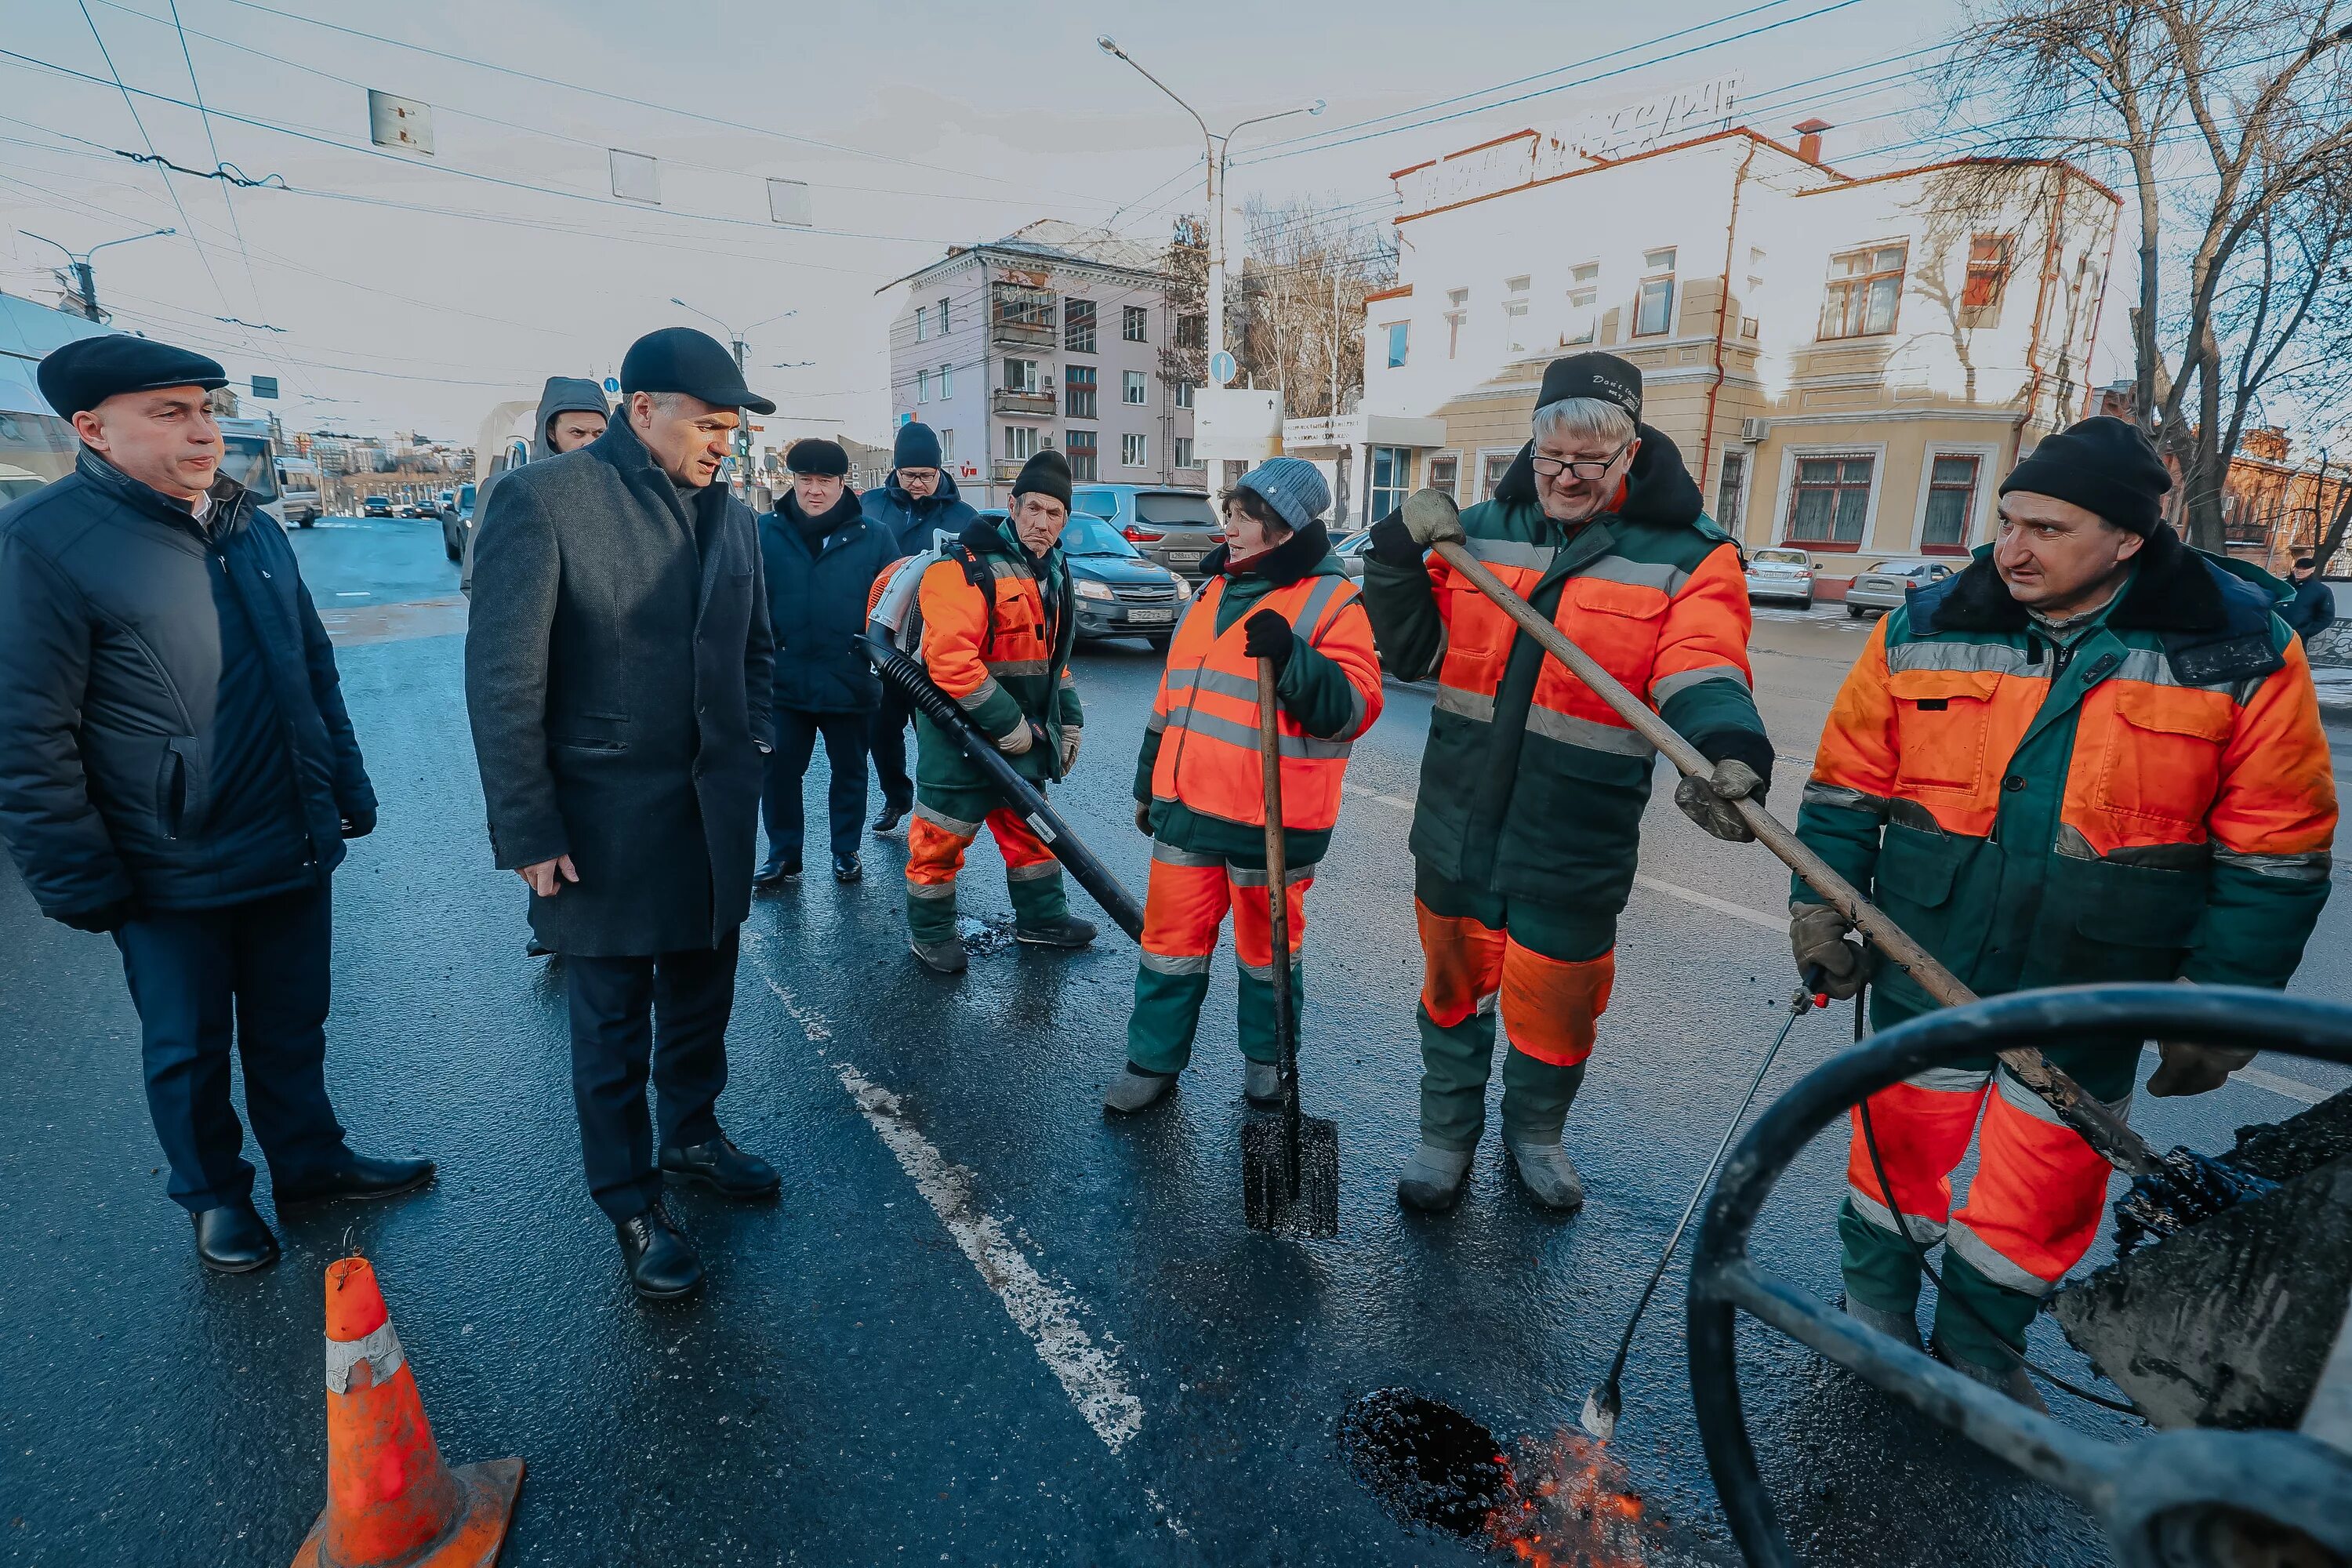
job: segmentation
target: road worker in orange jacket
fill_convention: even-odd
[[[2302,646],[2275,615],[2276,585],[2250,568],[2189,550],[2158,519],[2168,475],[2146,437],[2125,421],[2094,417],[2044,440],[2001,485],[2000,535],[1964,572],[1913,595],[1876,627],[1834,704],[1799,816],[1797,834],[1980,995],[2057,984],[2171,980],[2284,987],[2328,895],[2336,806],[2331,759]],[[2039,1302],[2095,1240],[2111,1171],[2077,1133],[1990,1056],[1908,1080],[1870,1100],[1869,1135],[1857,1110],[1840,1229],[1848,1312],[1916,1346],[1920,1268],[1896,1221],[1919,1243],[1945,1247],[1932,1343],[1957,1368],[2031,1405],[2039,1403],[2018,1361]],[[1868,971],[1843,918],[1801,881],[1792,888],[1792,948],[1801,969],[1822,968],[1835,994],[1853,995]],[[2129,1109],[2138,1044],[2086,1041],[2049,1055],[2118,1113]],[[2160,1097],[2217,1088],[2250,1054],[2168,1040],[2148,1089]],[[1875,975],[1872,1016],[1882,1027],[1935,1006],[1907,974],[1888,965]],[[1980,1161],[1964,1206],[1953,1211],[1950,1181],[1975,1138]],[[1870,1156],[1874,1140],[1893,1196],[1883,1188]]]
[[[1073,492],[1067,460],[1050,449],[1030,459],[1014,483],[1007,519],[975,522],[944,558],[927,566],[918,592],[923,662],[932,681],[955,700],[1024,777],[1042,786],[1066,777],[1078,754],[1083,714],[1067,667],[1076,631],[1072,584],[1059,542]],[[1096,928],[1070,914],[1059,862],[939,724],[918,713],[917,805],[909,828],[907,889],[911,949],[936,973],[960,974],[968,965],[957,926],[956,884],[966,849],[985,824],[1003,855],[1018,942],[1069,950],[1091,943]]]
[[[1126,1067],[1105,1091],[1106,1109],[1127,1115],[1160,1100],[1190,1059],[1220,925],[1231,908],[1239,974],[1238,1019],[1247,1099],[1263,1105],[1278,1100],[1263,761],[1259,748],[1258,659],[1276,666],[1294,1039],[1304,985],[1297,959],[1305,926],[1304,901],[1339,815],[1342,778],[1352,742],[1377,720],[1384,699],[1369,621],[1319,520],[1330,499],[1320,472],[1305,460],[1281,457],[1249,472],[1224,500],[1225,543],[1203,563],[1209,578],[1173,637],[1136,771],[1137,824],[1154,842]]]

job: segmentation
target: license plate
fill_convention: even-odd
[[[1204,556],[1201,552],[1184,553],[1171,552],[1167,558],[1169,564],[1175,567],[1191,567],[1197,566]]]
[[[1127,609],[1126,619],[1130,624],[1168,624],[1173,621],[1174,614],[1172,608],[1145,608],[1139,607]]]

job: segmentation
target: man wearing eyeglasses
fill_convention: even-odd
[[[1401,679],[1439,681],[1411,836],[1425,979],[1417,1018],[1423,1046],[1422,1143],[1400,1174],[1400,1203],[1435,1213],[1458,1203],[1480,1137],[1498,1011],[1510,1038],[1502,1096],[1503,1145],[1532,1200],[1557,1212],[1580,1207],[1583,1184],[1563,1146],[1563,1129],[1612,990],[1616,919],[1630,893],[1654,761],[1648,742],[1426,547],[1398,512],[1374,525],[1362,590],[1384,666]],[[1773,752],[1753,702],[1746,648],[1751,620],[1738,546],[1703,514],[1700,493],[1672,441],[1641,421],[1642,381],[1638,367],[1612,354],[1587,352],[1552,363],[1543,380],[1530,440],[1486,501],[1459,515],[1467,549],[1716,763],[1713,780],[1677,789],[1676,804],[1718,838],[1750,837],[1729,801],[1765,794]]]

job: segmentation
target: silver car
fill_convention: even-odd
[[[1364,573],[1364,562],[1370,551],[1370,530],[1350,533],[1333,547],[1344,572],[1352,580],[1360,581]]]
[[[1845,600],[1848,615],[1855,619],[1903,606],[1907,591],[1930,585],[1954,575],[1954,568],[1943,563],[1920,559],[1895,558],[1873,562],[1853,578]]]
[[[1173,487],[1087,483],[1074,489],[1073,509],[1102,518],[1150,560],[1196,584],[1203,581],[1202,558],[1222,542],[1222,523],[1215,504],[1204,491]]]
[[[1746,567],[1746,588],[1750,600],[1792,601],[1808,609],[1813,603],[1813,566],[1808,551],[1793,547],[1770,547],[1755,550],[1749,556]]]

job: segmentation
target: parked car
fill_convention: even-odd
[[[1096,484],[1074,488],[1074,509],[1103,519],[1149,559],[1195,584],[1202,580],[1202,561],[1222,540],[1222,526],[1216,504],[1204,491],[1180,488],[1123,484]]]
[[[445,507],[441,513],[442,528],[446,552],[449,561],[457,562],[463,559],[466,537],[473,529],[477,498],[477,486],[469,482],[460,487],[454,494],[454,502]]]
[[[1874,612],[1883,613],[1901,606],[1908,591],[1945,580],[1954,574],[1955,568],[1943,563],[1919,559],[1895,558],[1873,562],[1852,580],[1845,601],[1849,616],[1859,618]]]
[[[371,495],[364,498],[362,503],[362,516],[369,518],[382,518],[390,519],[395,516],[394,507],[390,498],[379,495]]]
[[[1364,563],[1370,552],[1370,530],[1361,530],[1345,536],[1333,549],[1349,578],[1360,582],[1364,573]]]
[[[1077,637],[1082,641],[1120,637],[1142,637],[1159,649],[1166,647],[1192,589],[1183,578],[1151,561],[1098,515],[1076,510],[1061,539],[1071,574],[1077,614]],[[1003,508],[981,513],[990,522],[1002,522],[1008,515]]]
[[[1746,565],[1746,585],[1749,600],[1793,601],[1809,609],[1813,603],[1813,568],[1808,551],[1792,547],[1770,547],[1753,551]]]

